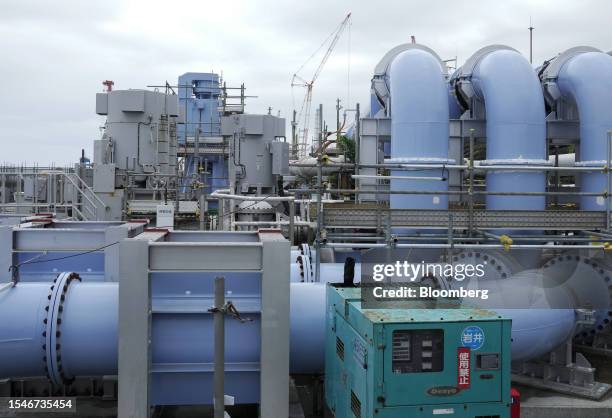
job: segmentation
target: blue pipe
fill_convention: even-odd
[[[569,58],[562,66],[559,71],[557,83],[562,96],[575,104],[579,112],[580,124],[580,165],[587,166],[599,166],[607,164],[607,132],[612,129],[612,107],[609,102],[612,95],[612,56],[602,52],[584,52]],[[584,173],[581,177],[581,188],[582,192],[598,193],[606,190],[607,184],[606,174],[600,173]],[[604,197],[588,196],[581,196],[581,210],[601,211],[606,209]]]
[[[416,46],[397,55],[391,63],[389,75],[391,103],[391,158],[388,162],[422,164],[426,168],[428,164],[448,163],[449,113],[448,90],[440,60],[431,53]],[[392,209],[448,209],[448,195],[440,195],[390,195],[390,205]],[[391,190],[415,190],[448,191],[448,181],[432,180],[411,180],[391,179]],[[429,170],[425,169],[412,171],[392,171],[392,176],[431,177],[447,177],[446,173],[441,169]]]
[[[15,319],[3,321],[0,327],[0,378],[32,377],[48,375],[54,383],[61,384],[76,376],[117,375],[118,311],[118,283],[107,282],[97,283],[72,281],[65,286],[69,274],[63,272],[56,283],[21,283],[0,293],[0,317]],[[316,283],[291,283],[291,370],[295,373],[310,373],[323,370],[323,360],[325,309],[325,285]],[[211,363],[213,358],[212,316],[208,315],[175,315],[158,313],[152,331],[152,360],[154,366],[189,363],[194,364]],[[226,360],[230,363],[257,363],[259,356],[259,319],[252,314],[245,315],[253,318],[252,322],[226,321],[227,334],[237,336],[242,343],[226,344]],[[164,399],[161,394],[155,399]]]
[[[118,283],[82,283],[74,281],[63,286],[70,275],[62,274],[52,290],[48,283],[20,283],[15,287],[0,293],[0,318],[21,318],[14,321],[4,321],[0,328],[0,378],[28,377],[49,375],[54,382],[61,383],[76,376],[112,375],[117,373],[118,309]],[[318,373],[323,371],[325,329],[325,283],[291,283],[291,328],[290,357],[292,373]],[[153,324],[152,337],[153,365],[193,363],[198,364],[213,361],[212,322],[208,315],[169,315],[159,314]],[[513,309],[498,311],[513,320],[513,360],[528,360],[546,353],[570,337],[574,322],[574,314],[572,309],[543,309],[538,305],[537,309]],[[259,320],[244,324],[228,320],[229,335],[240,335],[240,341],[250,341],[250,344],[231,344],[227,346],[226,358],[231,362],[257,362],[259,350],[258,335]],[[339,265],[334,267],[324,282],[340,281]],[[44,334],[50,324],[57,324],[57,318],[61,318],[58,336],[53,332]],[[156,397],[160,404],[172,402],[161,395]],[[61,303],[63,309],[59,310],[53,302]],[[53,357],[47,353],[50,347],[54,350]],[[51,315],[45,308],[51,305]],[[534,315],[538,316],[538,321],[533,321]],[[59,355],[61,362],[55,363]],[[195,328],[203,331],[194,333]],[[63,288],[65,297],[61,298]]]
[[[517,51],[510,49],[493,49],[489,48],[477,52],[472,59],[477,60],[476,64],[472,70],[471,80],[476,96],[484,101],[486,114],[487,162],[494,165],[506,164],[513,165],[546,164],[546,131],[544,98],[537,75],[527,60]],[[488,172],[486,181],[488,192],[544,192],[546,180],[544,172]],[[545,196],[490,196],[486,198],[487,210],[543,210],[545,206]]]

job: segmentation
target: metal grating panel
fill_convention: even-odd
[[[379,228],[391,225],[395,227],[421,227],[447,229],[451,218],[455,228],[467,228],[470,220],[469,212],[465,210],[410,210],[370,208],[365,209],[353,208],[326,207],[324,211],[324,221],[326,228]],[[497,211],[475,210],[472,219],[473,227],[485,229],[509,228],[559,230],[597,230],[606,228],[606,212],[561,210],[556,211]]]

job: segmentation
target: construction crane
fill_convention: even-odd
[[[293,75],[291,83],[292,87],[304,87],[306,91],[297,119],[294,123],[298,125],[302,124],[302,135],[301,146],[304,151],[307,148],[311,109],[313,85],[320,75],[326,63],[339,40],[343,32],[350,22],[351,15],[350,11],[339,25],[325,40],[320,46]],[[310,81],[299,75],[306,65],[329,41],[329,45],[322,59],[312,75],[309,79]]]

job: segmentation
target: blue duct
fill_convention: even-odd
[[[562,96],[575,104],[579,112],[580,124],[580,166],[601,166],[607,164],[607,132],[612,129],[612,107],[609,100],[612,95],[612,56],[601,52],[585,52],[575,55],[564,62],[558,73],[557,85]],[[606,190],[607,184],[606,173],[584,173],[581,177],[581,192],[600,193]],[[581,210],[601,211],[606,209],[604,197],[588,196],[581,196]]]
[[[537,75],[527,60],[515,50],[505,47],[494,46],[481,49],[473,55],[462,69],[462,77],[470,79],[475,95],[484,102],[486,115],[487,157],[486,163],[496,165],[512,165],[547,164],[545,111],[543,95]],[[487,192],[545,192],[546,178],[544,172],[505,172],[488,172],[486,180]],[[510,196],[488,195],[486,199],[487,209],[494,210],[543,210],[545,206],[545,196]]]
[[[389,162],[398,163],[423,164],[424,170],[406,171],[392,171],[392,176],[429,177],[447,177],[446,173],[439,169],[426,169],[428,164],[449,163],[448,156],[449,120],[448,89],[441,61],[429,51],[416,45],[398,54],[391,63],[389,73],[391,104],[391,158]],[[448,209],[448,195],[440,195],[390,195],[390,205],[392,209]],[[449,182],[437,180],[413,180],[391,179],[391,190],[414,190],[447,191]]]

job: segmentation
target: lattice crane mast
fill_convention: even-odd
[[[302,139],[300,143],[301,149],[305,150],[307,146],[311,111],[312,93],[314,84],[320,75],[326,63],[331,55],[343,32],[350,22],[351,14],[350,11],[339,25],[325,40],[320,46],[293,75],[291,84],[292,88],[297,86],[304,87],[306,91],[297,119],[297,124],[302,126]],[[307,64],[329,41],[329,46],[313,74],[308,80],[301,76],[299,74]]]

